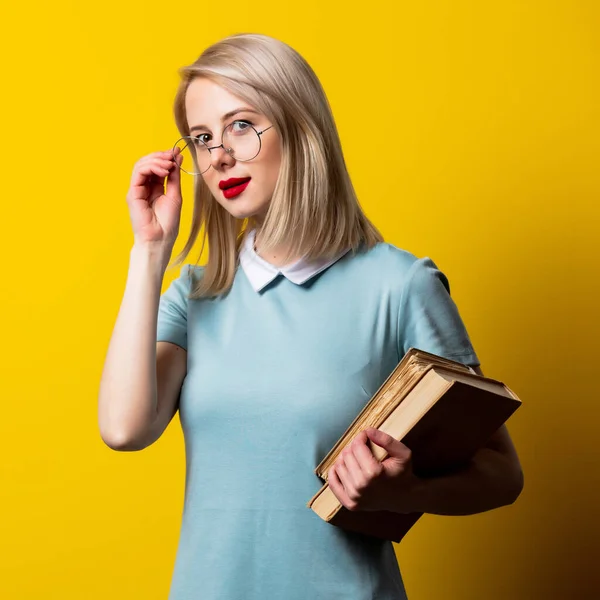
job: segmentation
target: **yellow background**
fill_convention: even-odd
[[[171,113],[178,67],[194,60],[204,47],[229,34],[244,31],[273,34],[301,52],[320,76],[333,107],[350,171],[365,210],[391,242],[420,256],[430,255],[450,278],[451,288],[486,373],[507,383],[525,403],[508,424],[525,470],[526,487],[516,505],[469,517],[426,516],[397,548],[410,600],[473,600],[584,599],[600,597],[597,545],[600,536],[598,447],[600,407],[594,372],[598,369],[600,188],[599,7],[595,1],[456,1],[362,3],[200,2],[106,2],[101,5],[62,1],[6,4],[2,19],[2,211],[2,322],[0,450],[0,597],[4,599],[166,599],[179,535],[185,475],[184,445],[177,417],[157,444],[140,453],[117,453],[102,444],[97,427],[97,391],[105,353],[124,288],[132,236],[125,198],[134,161],[148,153],[169,148],[178,136]],[[188,191],[177,250],[181,249],[192,212]],[[177,274],[169,270],[165,285]]]

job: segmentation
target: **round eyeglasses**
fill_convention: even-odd
[[[236,160],[244,162],[251,160],[257,156],[261,149],[261,135],[274,126],[272,125],[258,132],[250,123],[243,121],[235,121],[223,129],[221,142],[219,146],[210,147],[199,138],[204,134],[193,136],[185,136],[179,139],[173,147],[173,154],[177,147],[183,156],[181,170],[191,175],[199,175],[204,173],[211,167],[211,151],[221,148]]]

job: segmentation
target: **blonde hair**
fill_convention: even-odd
[[[267,249],[283,245],[288,251],[284,260],[303,255],[309,260],[319,257],[332,257],[344,248],[351,248],[354,252],[362,246],[370,248],[384,238],[362,211],[347,170],[337,130],[327,97],[315,73],[302,56],[286,43],[262,34],[240,33],[225,38],[207,48],[193,64],[178,69],[181,79],[174,103],[175,122],[182,137],[190,135],[185,106],[185,95],[191,80],[200,77],[208,78],[252,105],[269,119],[278,132],[281,146],[281,162],[279,174],[266,216],[260,230],[261,246]],[[231,288],[238,263],[239,252],[245,234],[254,223],[249,219],[241,220],[230,215],[215,199],[201,177],[197,177],[195,185],[192,224],[187,242],[172,266],[182,265],[204,226],[200,257],[208,240],[208,259],[202,275],[190,292],[190,298],[223,294]]]

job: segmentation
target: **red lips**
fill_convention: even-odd
[[[250,180],[252,178],[248,177],[244,177],[246,178],[231,178],[227,180],[223,180],[219,182],[219,188],[222,190],[226,189],[230,187],[244,183]]]

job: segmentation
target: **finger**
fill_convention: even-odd
[[[167,184],[166,191],[167,195],[174,195],[172,194],[180,195],[180,182],[181,172],[178,164],[169,173],[167,179]]]
[[[175,166],[175,161],[169,158],[153,157],[147,157],[140,160],[137,164],[137,168],[140,169],[150,164],[152,164],[169,170]]]
[[[179,158],[173,161],[169,161],[170,165],[169,168],[170,170],[169,175],[180,172],[181,161],[181,157],[177,157]]]
[[[162,158],[158,157],[154,159],[154,162],[159,165],[164,167],[169,168],[173,167],[175,165],[175,161],[173,159],[169,158]]]
[[[176,147],[175,149],[172,148],[164,151],[160,151],[146,155],[149,157],[158,157],[163,158],[172,159],[174,154],[174,149],[176,154],[181,152],[180,147]]]
[[[362,471],[361,467],[353,453],[351,447],[346,447],[342,453],[343,467],[344,465],[347,472],[347,478],[351,481],[352,487],[356,490],[363,488],[367,483],[365,474]]]
[[[329,486],[342,505],[351,510],[354,510],[355,505],[348,495],[346,491],[343,483],[340,479],[340,477],[337,472],[338,466],[334,465],[329,469],[328,478],[328,482]]]
[[[356,440],[351,443],[352,453],[362,472],[368,479],[373,479],[381,474],[383,469],[381,464],[374,456],[370,448],[366,444]]]
[[[144,186],[153,175],[159,178],[163,178],[167,176],[169,172],[169,170],[153,162],[147,163],[137,165],[132,175],[131,184],[133,187]]]
[[[164,165],[168,163],[173,163],[174,156],[172,151],[160,151],[162,152],[157,152],[141,157],[136,163],[136,167],[140,168],[139,167],[148,163],[157,162]],[[161,162],[166,160],[166,163]]]
[[[161,164],[157,161],[151,161],[138,164],[134,170],[134,172],[144,176],[149,176],[153,174],[159,175],[163,173],[168,173],[169,169],[167,166],[169,161]]]
[[[387,451],[389,455],[399,458],[405,458],[410,456],[410,449],[401,442],[383,431],[374,428],[370,428],[365,430],[370,440]]]
[[[163,152],[159,152],[150,154],[143,157],[138,160],[136,164],[138,166],[140,166],[148,163],[157,162],[161,164],[165,164],[169,163],[173,164],[175,156],[172,151],[167,151]],[[179,153],[178,156],[182,156]]]
[[[335,473],[337,474],[338,478],[341,483],[348,498],[351,502],[357,500],[360,495],[357,489],[354,481],[350,474],[350,472],[343,461],[336,464]]]

